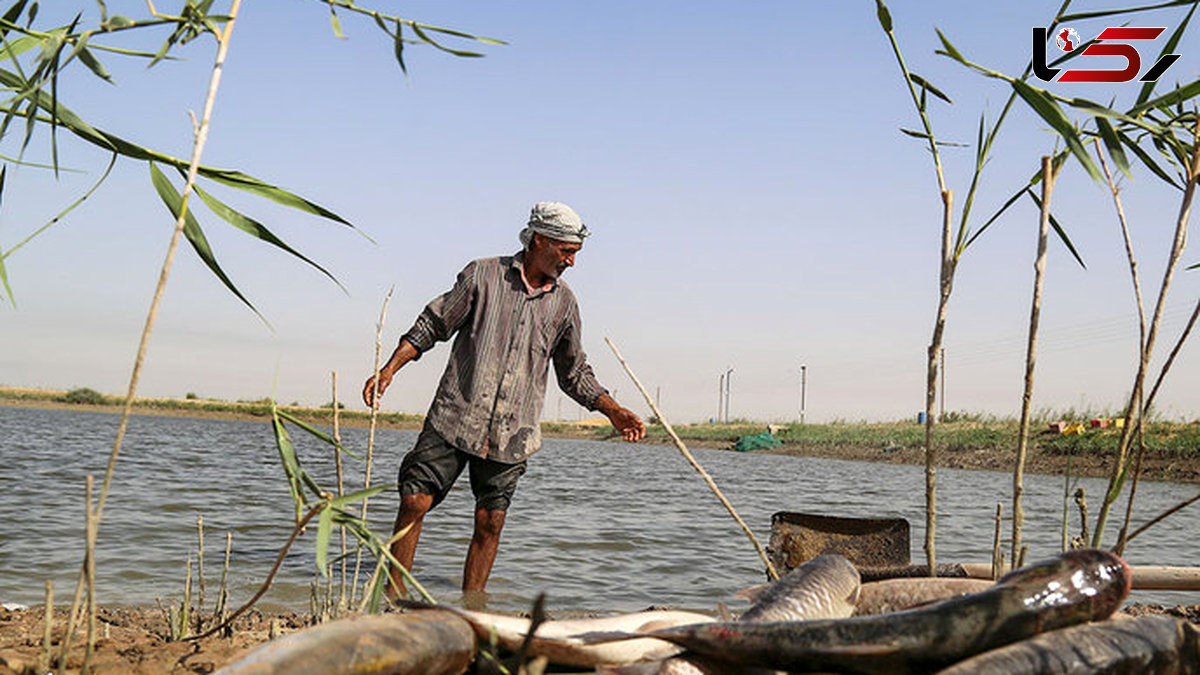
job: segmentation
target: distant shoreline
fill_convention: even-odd
[[[763,453],[897,464],[924,465],[924,449],[913,440],[917,425],[869,424],[809,425],[801,429],[839,428],[846,441],[792,439],[783,433],[783,443],[774,449],[757,451]],[[953,424],[944,425],[948,447],[938,450],[937,466],[941,468],[1012,471],[1014,436],[1007,435],[1004,423],[997,423],[999,433],[992,429],[992,438],[972,445],[958,442],[950,430],[967,433]],[[142,399],[135,401],[134,414],[191,418],[260,421],[270,418],[270,402],[230,402],[201,399]],[[1043,443],[1032,442],[1024,469],[1029,474],[1063,475],[1069,470],[1075,476],[1108,477],[1112,465],[1105,451],[1087,450],[1069,454],[1048,452]],[[119,414],[123,407],[111,402],[96,404],[65,402],[63,391],[0,387],[0,406],[66,410],[88,410]],[[1200,484],[1200,448],[1191,454],[1148,452],[1142,464],[1142,480]],[[688,447],[728,449],[739,436],[765,431],[767,424],[742,423],[730,425],[683,425],[675,429]],[[619,437],[603,419],[577,422],[542,422],[543,436],[619,442]],[[422,428],[424,414],[380,412],[377,417],[378,428],[413,430]],[[278,407],[311,424],[331,425],[333,409],[292,406]],[[369,426],[369,412],[343,410],[339,411],[339,423],[348,428]],[[673,445],[671,440],[660,426],[650,424],[645,444]],[[876,440],[882,427],[888,440],[881,444]],[[894,444],[891,438],[903,440]]]

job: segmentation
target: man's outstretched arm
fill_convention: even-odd
[[[419,356],[418,350],[406,339],[402,339],[386,364],[379,369],[378,394],[382,396],[401,367]],[[366,380],[362,394],[364,403],[369,407],[375,407],[378,403],[375,397],[376,391],[375,375],[374,374]]]
[[[606,393],[600,395],[595,402],[595,408],[605,415],[613,425],[615,429],[621,433],[625,441],[636,442],[645,437],[645,426],[637,415],[631,411],[619,405],[612,397]]]

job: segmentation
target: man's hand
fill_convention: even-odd
[[[636,442],[645,437],[645,426],[635,413],[625,408],[621,407],[613,414],[608,416],[610,421],[617,430],[621,433],[624,440],[628,442]]]
[[[616,430],[620,432],[624,440],[628,442],[636,442],[645,437],[645,426],[635,413],[617,404],[608,394],[602,394],[595,403],[595,407],[608,418]]]
[[[364,403],[370,408],[376,407],[378,403],[375,397],[376,379],[374,375],[367,379],[362,394]],[[382,396],[390,384],[393,378],[393,374],[386,370],[379,371],[378,396]]]

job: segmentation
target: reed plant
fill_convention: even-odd
[[[1197,120],[1196,100],[1200,93],[1200,80],[1180,85],[1156,96],[1157,81],[1144,82],[1131,106],[1121,110],[1079,97],[1069,98],[1028,84],[1025,77],[1012,77],[969,60],[943,37],[943,54],[982,75],[1006,82],[1066,146],[1065,156],[1070,155],[1098,183],[1105,183],[1100,169],[1087,152],[1085,142],[1093,139],[1097,147],[1102,144],[1122,174],[1132,178],[1135,158],[1142,168],[1181,192],[1166,264],[1152,314],[1147,322],[1133,248],[1115,184],[1108,173],[1107,186],[1114,197],[1133,280],[1135,302],[1141,328],[1138,363],[1123,414],[1125,423],[1120,432],[1106,493],[1101,502],[1090,544],[1098,548],[1102,543],[1110,510],[1120,495],[1140,452],[1135,455],[1130,450],[1141,434],[1153,397],[1146,394],[1149,369],[1174,277],[1180,267],[1196,183],[1200,176],[1200,127]],[[1059,21],[1092,20],[1132,14],[1174,6],[1189,7],[1173,27],[1159,59],[1177,49],[1200,3],[1177,1],[1158,5],[1117,8],[1069,14],[1059,13]],[[1136,469],[1126,509],[1126,522],[1116,548],[1122,549],[1136,490]],[[1160,368],[1156,382],[1161,382],[1171,368],[1173,357]],[[1083,117],[1072,122],[1067,109]],[[1181,345],[1190,331],[1190,324],[1177,344]]]

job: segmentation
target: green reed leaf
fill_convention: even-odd
[[[336,37],[340,39],[347,39],[347,37],[342,30],[341,23],[333,4],[329,4],[331,27]]]
[[[316,542],[316,565],[322,576],[328,578],[327,561],[328,551],[330,539],[333,527],[333,510],[326,506],[319,515]]]
[[[299,427],[315,437],[332,446],[338,448],[357,459],[362,459],[359,455],[341,445],[330,435],[308,424],[284,410],[278,410],[277,414],[289,422]]]
[[[1170,0],[1172,1],[1157,4],[1117,9],[1092,11],[1063,15],[1057,19],[1057,23],[1062,23],[1087,19],[1099,18],[1146,11],[1190,4],[1194,4],[1195,0]]]
[[[58,222],[90,197],[107,179],[115,165],[117,155],[113,153],[107,167],[100,177],[86,192],[57,214],[53,218],[26,237],[7,252],[5,256],[12,254],[44,231]]]
[[[1110,156],[1119,169],[1127,178],[1132,179],[1132,174],[1128,158],[1124,151],[1121,141],[1110,122],[1102,117],[1096,117],[1095,121],[1101,138]]]
[[[183,201],[181,196],[154,162],[149,163],[152,183],[156,191],[175,219],[179,219],[182,211],[185,224],[183,232],[193,249],[205,264],[230,291],[266,323],[267,321],[232,282],[218,263],[203,231],[191,210],[183,211]]]
[[[300,477],[301,471],[295,449],[282,422],[278,416],[273,404],[272,409],[272,426],[280,459],[295,507],[295,519],[299,521],[304,506],[306,502]]]
[[[882,28],[885,32],[890,33],[893,31],[893,21],[890,12],[882,0],[876,0],[877,10],[877,18]]]
[[[1086,265],[1073,243],[1052,212],[1049,217],[1051,228],[1059,239],[1066,247],[1081,267],[1086,269]],[[1042,201],[1032,189],[1028,189],[1027,193],[1039,210],[1041,209]]]
[[[363,501],[395,487],[396,486],[384,484],[375,486],[344,495],[330,500],[331,506],[337,507],[341,507],[349,504]]]
[[[76,52],[81,62],[85,64],[96,76],[110,83],[115,83],[110,74],[104,66],[86,46],[81,42],[77,48]]]
[[[915,85],[927,90],[936,97],[949,104],[953,104],[952,100],[938,88],[924,78],[915,73],[910,72],[909,77]]]
[[[421,25],[411,21],[409,25],[420,40],[442,51],[460,57],[473,58],[484,57],[482,53],[452,48],[443,45],[431,37],[422,29]]]
[[[899,130],[906,135],[915,138],[927,141],[930,139],[930,136],[924,132],[900,127]],[[934,139],[935,143],[940,146],[953,147],[969,147],[969,144],[957,142],[943,141],[938,141]]]
[[[1165,44],[1158,57],[1155,61],[1156,62],[1168,54],[1174,53],[1182,37],[1196,10],[1198,3],[1193,1],[1187,15],[1182,19]],[[1146,82],[1140,90],[1136,103],[1141,104],[1147,101],[1157,85],[1157,79],[1156,81]]]
[[[1020,80],[1013,80],[1012,85],[1020,97],[1045,121],[1062,137],[1070,151],[1093,179],[1099,182],[1101,178],[1100,172],[1088,154],[1074,127],[1053,98],[1045,91],[1031,86]]]
[[[944,54],[965,65],[970,65],[963,55],[956,49],[948,39],[940,30],[935,28],[935,31],[939,38],[943,46]]]
[[[28,0],[18,0],[8,8],[0,19],[0,38],[6,36],[11,27],[16,26]]]
[[[1169,92],[1154,99],[1141,103],[1130,110],[1129,115],[1135,116],[1152,109],[1164,109],[1188,101],[1200,94],[1200,78],[1188,84],[1180,86]]]
[[[0,60],[11,60],[15,62],[18,57],[33,48],[40,45],[40,40],[30,36],[25,36],[12,41],[4,40],[3,47],[0,47]]]
[[[279,238],[263,225],[257,221],[233,209],[197,186],[193,186],[196,192],[211,211],[237,228],[262,241],[277,247],[300,259],[318,270],[345,291],[344,287],[336,278],[320,265],[297,251]]]
[[[1118,131],[1118,135],[1125,147],[1129,148],[1150,171],[1163,180],[1177,189],[1182,189],[1180,185],[1165,171],[1156,163],[1153,159],[1138,143],[1122,132]]]

